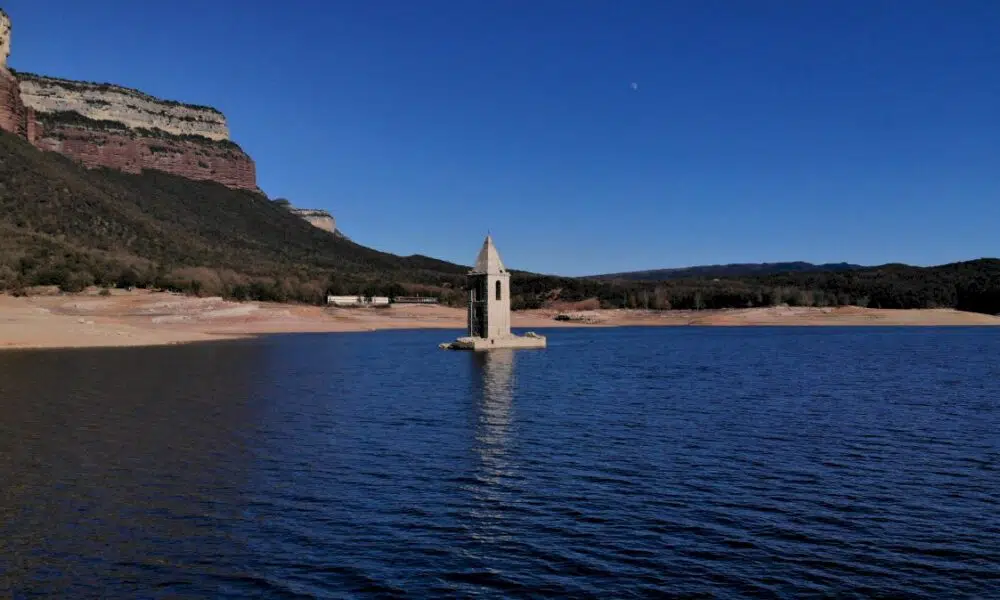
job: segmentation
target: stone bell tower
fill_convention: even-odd
[[[450,343],[441,344],[442,348],[453,349],[486,350],[504,348],[545,348],[546,338],[530,332],[521,337],[511,333],[511,311],[510,274],[505,267],[491,238],[488,234],[478,255],[473,269],[468,273],[469,297],[467,321],[467,336]]]
[[[487,236],[477,257],[474,268],[468,275],[469,287],[468,336],[478,338],[501,338],[510,336],[510,276],[503,264],[491,236]]]

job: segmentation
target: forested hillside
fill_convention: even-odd
[[[927,308],[950,308],[995,314],[1000,313],[1000,259],[981,259],[978,260],[925,268],[902,265],[891,265],[847,271],[788,273],[749,277],[723,278],[694,278],[657,282],[644,282],[580,280],[576,286],[569,285],[573,297],[592,295],[600,299],[602,306],[662,309],[702,309],[755,307],[785,304],[793,306],[824,306],[855,305],[864,307],[906,309]],[[529,275],[519,287],[531,298],[543,293],[552,284],[548,281],[532,280]]]
[[[400,257],[368,248],[315,228],[260,194],[150,171],[138,176],[110,170],[87,171],[60,155],[42,152],[13,136],[0,133],[0,290],[16,292],[35,285],[55,285],[72,292],[90,285],[154,287],[241,299],[323,301],[326,292],[380,294],[424,293],[439,295],[445,303],[462,304],[467,267],[423,256]],[[513,272],[512,297],[515,308],[539,307],[551,303],[590,300],[604,307],[667,309],[696,309],[764,306],[780,304],[822,306],[853,304],[881,308],[923,308],[946,307],[1000,314],[1000,260],[984,259],[930,268],[890,265],[873,268],[788,272],[736,277],[692,276],[666,281],[636,281],[561,277]]]
[[[815,264],[799,261],[795,262],[759,263],[737,263],[635,271],[594,276],[594,278],[611,280],[658,281],[699,277],[741,277],[801,272],[840,271],[863,269],[861,265],[846,263]]]
[[[598,298],[602,307],[614,307],[664,309],[698,309],[743,308],[786,304],[793,306],[827,306],[854,305],[866,307],[907,309],[924,308],[950,308],[995,314],[1000,313],[1000,259],[979,260],[925,268],[900,265],[889,265],[850,271],[790,273],[748,277],[720,278],[691,278],[658,282],[606,281],[597,279],[557,280],[522,274],[517,278],[515,305],[531,307],[541,306],[546,299],[575,300],[591,297]]]
[[[32,285],[57,285],[72,292],[88,285],[154,286],[230,297],[320,302],[328,288],[342,293],[389,293],[405,283],[426,285],[444,292],[463,283],[465,267],[421,256],[401,257],[373,250],[315,228],[262,195],[151,171],[138,176],[111,170],[88,171],[57,154],[40,152],[14,136],[0,134],[0,289],[14,290]]]

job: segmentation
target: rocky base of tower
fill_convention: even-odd
[[[493,338],[461,337],[452,342],[444,343],[438,346],[442,349],[459,350],[486,351],[496,349],[538,349],[547,347],[546,337],[538,335],[533,332],[529,332],[522,336],[513,335]]]

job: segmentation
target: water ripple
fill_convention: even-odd
[[[1000,598],[1000,340],[992,330],[688,329],[557,330],[545,352],[471,354],[437,352],[438,332],[416,332],[276,337],[252,342],[143,350],[0,354],[0,388],[4,405],[0,445],[0,596],[23,597],[387,598],[440,597],[620,598],[691,597]]]

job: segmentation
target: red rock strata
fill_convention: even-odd
[[[11,132],[22,137],[26,137],[26,125],[25,108],[21,100],[18,80],[8,71],[0,66],[0,130]]]
[[[39,114],[34,124],[35,134],[33,144],[41,149],[57,152],[75,159],[88,168],[107,167],[137,174],[146,169],[154,169],[191,179],[216,181],[230,187],[257,191],[254,161],[232,142],[215,142],[193,136],[181,137],[126,128],[91,127],[48,119],[47,115]]]
[[[191,179],[215,181],[230,187],[257,191],[254,162],[239,146],[229,140],[224,116],[218,110],[156,99],[139,91],[112,85],[88,83],[14,72],[7,67],[11,36],[11,23],[8,15],[0,9],[0,129],[22,137],[41,149],[60,153],[78,161],[88,168],[107,167],[137,174],[145,170],[158,170]]]

